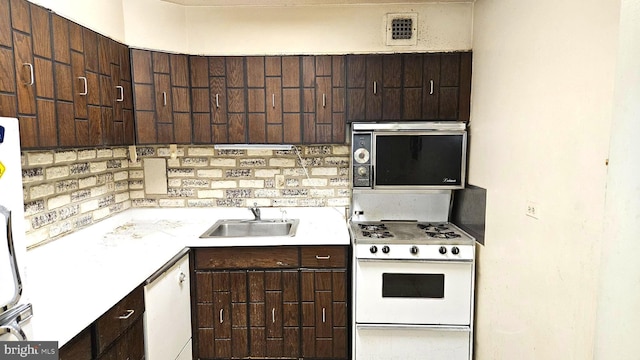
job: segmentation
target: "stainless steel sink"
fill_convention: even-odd
[[[200,236],[200,238],[233,237],[262,237],[285,236],[295,236],[299,219],[291,219],[283,221],[274,219],[254,220],[246,220],[224,219],[217,222]]]

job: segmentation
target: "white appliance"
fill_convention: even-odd
[[[159,270],[147,280],[144,287],[145,305],[144,321],[145,327],[145,360],[181,360],[192,359],[191,332],[190,287],[188,248],[184,250],[168,262]]]
[[[30,320],[32,316],[31,306],[23,292],[25,287],[24,280],[25,269],[24,262],[26,251],[26,239],[25,230],[19,128],[18,119],[0,117],[0,341],[22,341],[31,339],[32,335]]]
[[[354,258],[355,358],[359,360],[390,359],[401,359],[466,360],[471,358],[472,351],[474,268],[475,248],[474,239],[453,224],[415,221],[367,221],[351,223],[350,231],[354,240]]]

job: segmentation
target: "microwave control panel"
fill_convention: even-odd
[[[372,133],[368,132],[363,132],[361,133],[357,132],[353,133],[352,144],[353,170],[352,171],[353,176],[352,187],[372,187],[371,144]]]

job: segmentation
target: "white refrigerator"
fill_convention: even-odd
[[[25,271],[26,243],[20,146],[19,127],[19,119],[0,117],[0,341],[18,341],[31,340],[32,333],[31,326],[32,309],[25,293],[24,275]]]

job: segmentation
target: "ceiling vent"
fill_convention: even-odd
[[[418,18],[417,13],[397,13],[393,14],[387,14],[386,21],[386,44],[392,46],[408,46],[417,44],[417,20]]]

